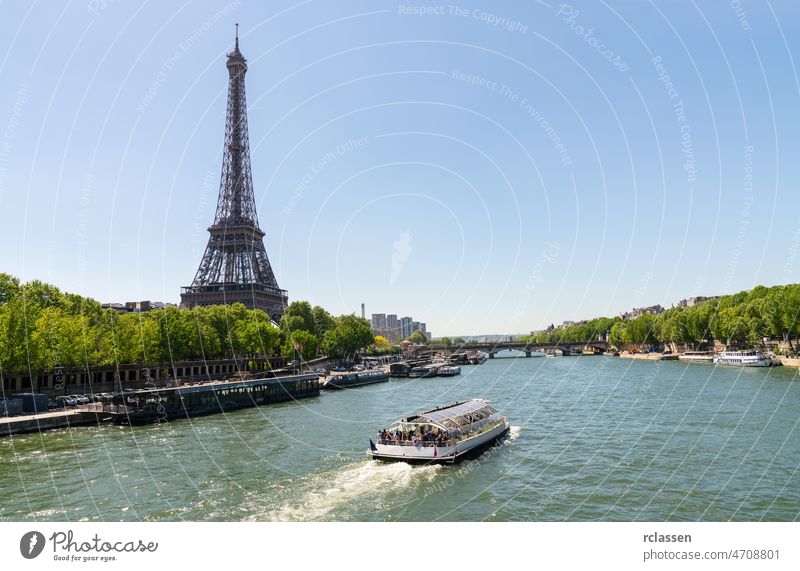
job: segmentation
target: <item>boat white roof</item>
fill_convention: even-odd
[[[461,416],[480,410],[489,406],[489,402],[482,399],[473,399],[465,402],[456,403],[451,405],[426,411],[415,415],[419,420],[433,422],[438,424],[445,420],[449,420]]]

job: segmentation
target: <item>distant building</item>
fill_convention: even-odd
[[[131,301],[125,303],[126,311],[131,312],[138,313],[170,307],[176,307],[176,304],[145,300],[144,301],[130,302]]]
[[[635,308],[628,312],[621,314],[622,319],[627,320],[631,320],[636,318],[647,313],[654,315],[658,315],[666,310],[659,304],[651,306],[638,308]]]
[[[413,321],[412,317],[408,316],[398,317],[398,314],[372,314],[371,319],[371,326],[375,335],[380,335],[394,342],[398,342],[409,337],[416,331],[420,331],[430,338],[430,334],[427,331],[426,323],[422,322]]]
[[[387,338],[391,340],[396,342],[400,341],[401,336],[400,323],[397,315],[393,314],[388,314],[386,317],[386,329],[388,334]]]
[[[386,314],[372,314],[371,319],[371,325],[374,331],[385,330],[387,325]]]
[[[720,296],[696,296],[694,297],[690,297],[679,301],[677,305],[678,307],[687,308],[693,307],[699,303],[703,301],[714,299]]]
[[[120,313],[127,313],[132,311],[124,305],[120,303],[104,303],[100,305],[104,309],[111,309],[116,311]]]
[[[413,320],[410,316],[405,316],[400,319],[400,335],[402,339],[407,339],[412,333],[412,326]]]

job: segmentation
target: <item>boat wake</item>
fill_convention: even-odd
[[[519,438],[521,430],[521,426],[511,426],[509,430],[509,434],[507,440],[508,442],[512,442],[517,439]]]
[[[249,518],[258,521],[307,521],[336,519],[335,514],[338,508],[347,505],[351,511],[354,504],[364,500],[364,511],[373,511],[382,504],[382,499],[392,494],[432,480],[442,467],[437,465],[414,467],[402,462],[384,463],[372,460],[345,467],[337,471],[312,475],[301,483],[299,492],[278,508]]]

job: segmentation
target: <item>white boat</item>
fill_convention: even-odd
[[[772,360],[767,356],[753,350],[746,350],[742,351],[723,351],[720,356],[714,359],[715,364],[730,366],[751,367],[768,367],[773,365]]]
[[[387,428],[378,431],[377,444],[371,440],[367,455],[373,459],[385,461],[401,461],[411,463],[455,463],[490,446],[508,433],[510,426],[507,418],[499,414],[485,399],[472,399],[414,414],[397,421]]]
[[[678,360],[690,362],[711,363],[714,361],[715,357],[714,353],[709,351],[686,351],[678,356]]]
[[[438,376],[446,377],[460,375],[461,373],[461,368],[455,365],[451,366],[449,365],[447,366],[443,366],[439,367],[438,372]]]

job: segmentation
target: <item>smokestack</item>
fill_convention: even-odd
[[[361,305],[361,315],[362,319],[365,319],[365,305],[363,302]]]

